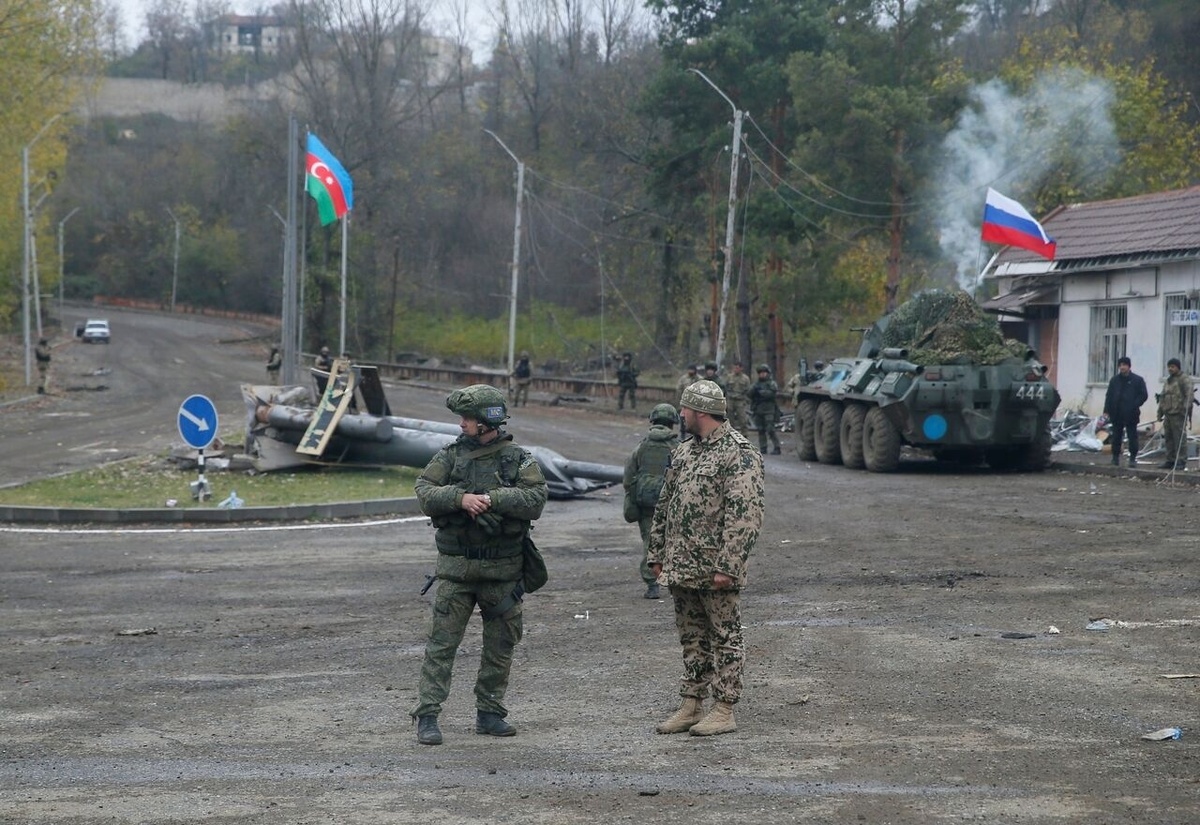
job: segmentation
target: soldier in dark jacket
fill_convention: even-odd
[[[460,418],[461,437],[435,454],[414,485],[422,513],[431,517],[438,554],[436,572],[438,583],[420,679],[418,704],[411,714],[417,721],[417,737],[420,744],[437,745],[443,742],[437,720],[449,691],[453,664],[469,620],[478,605],[483,621],[480,665],[474,689],[477,712],[475,733],[494,736],[512,736],[517,730],[505,720],[507,713],[504,703],[515,645],[521,641],[523,627],[519,585],[523,575],[523,546],[532,521],[540,516],[547,498],[547,486],[538,464],[528,451],[516,445],[500,427],[507,418],[505,396],[490,385],[473,385],[450,393],[445,405]]]
[[[673,428],[680,418],[676,410],[671,404],[658,404],[651,410],[649,431],[626,461],[623,478],[624,495],[623,514],[626,521],[638,524],[643,547],[639,571],[646,586],[644,597],[648,599],[659,599],[661,595],[658,583],[646,560],[646,551],[655,510],[671,455],[680,442]]]
[[[631,409],[636,410],[636,391],[638,384],[637,379],[639,372],[632,364],[632,354],[627,352],[622,355],[622,360],[616,371],[616,375],[619,389],[618,409],[623,409],[626,396],[628,394]]]
[[[1123,356],[1118,360],[1118,372],[1110,381],[1107,389],[1103,411],[1110,421],[1110,440],[1113,466],[1119,466],[1123,436],[1127,435],[1130,468],[1137,466],[1136,458],[1139,450],[1138,427],[1141,406],[1148,400],[1148,392],[1144,379],[1131,371],[1131,358]]]
[[[35,355],[39,377],[39,381],[37,389],[37,394],[44,394],[46,390],[47,376],[51,361],[51,349],[47,339],[43,337],[39,341],[35,349]]]

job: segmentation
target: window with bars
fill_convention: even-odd
[[[1160,369],[1165,370],[1165,362],[1173,357],[1180,359],[1183,373],[1193,376],[1198,375],[1197,348],[1199,327],[1195,325],[1172,325],[1172,313],[1176,310],[1191,310],[1200,309],[1200,297],[1192,298],[1185,294],[1165,296],[1165,336],[1163,365]]]
[[[1117,370],[1117,361],[1126,354],[1127,330],[1127,308],[1125,304],[1113,305],[1096,306],[1092,308],[1091,329],[1091,346],[1089,352],[1089,367],[1088,382],[1093,383],[1105,383]]]

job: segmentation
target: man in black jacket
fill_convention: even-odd
[[[1118,360],[1118,372],[1109,382],[1103,411],[1110,419],[1110,442],[1112,450],[1112,464],[1119,467],[1122,439],[1126,433],[1130,456],[1128,464],[1131,468],[1137,466],[1137,456],[1139,447],[1137,430],[1141,406],[1148,400],[1148,392],[1143,378],[1131,371],[1131,358],[1124,356]]]

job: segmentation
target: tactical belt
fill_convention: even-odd
[[[514,545],[453,547],[438,545],[438,551],[443,554],[451,556],[462,556],[469,560],[488,560],[515,557],[522,553],[522,546],[519,542]]]

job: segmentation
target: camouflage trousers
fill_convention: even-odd
[[[419,704],[411,715],[415,717],[440,714],[443,702],[449,694],[453,664],[468,623],[477,605],[482,609],[497,605],[513,591],[516,581],[458,581],[439,578],[419,685]],[[508,685],[514,649],[523,636],[522,606],[519,601],[511,610],[499,617],[483,619],[482,643],[479,668],[474,689],[477,710],[507,716],[503,701]]]
[[[744,435],[747,433],[749,426],[748,407],[744,401],[733,401],[729,403],[729,411],[727,417],[732,426]]]
[[[653,521],[654,509],[648,510],[648,515],[644,515],[639,519],[638,524],[642,543],[643,551],[639,568],[639,573],[644,583],[648,585],[656,582],[657,580],[647,561],[648,557],[648,544],[651,526]]]
[[[775,425],[778,419],[774,412],[769,414],[754,414],[755,425],[758,431],[758,436],[760,451],[764,453],[767,451],[768,437],[769,437],[775,449],[780,449],[781,446],[780,441]]]
[[[531,379],[516,379],[514,395],[514,406],[518,406],[527,405],[529,390]]]
[[[681,697],[704,699],[711,693],[719,701],[733,704],[739,700],[743,686],[744,643],[740,609],[740,592],[733,590],[696,590],[673,585],[669,588],[674,601],[676,624],[683,652],[684,670],[680,691]]]
[[[1164,461],[1174,461],[1181,465],[1187,460],[1187,446],[1184,442],[1186,435],[1186,414],[1170,414],[1164,416],[1163,421],[1164,444],[1165,452]]]
[[[619,386],[618,409],[623,409],[624,407],[626,396],[628,396],[631,409],[636,410],[636,388],[625,386]]]

